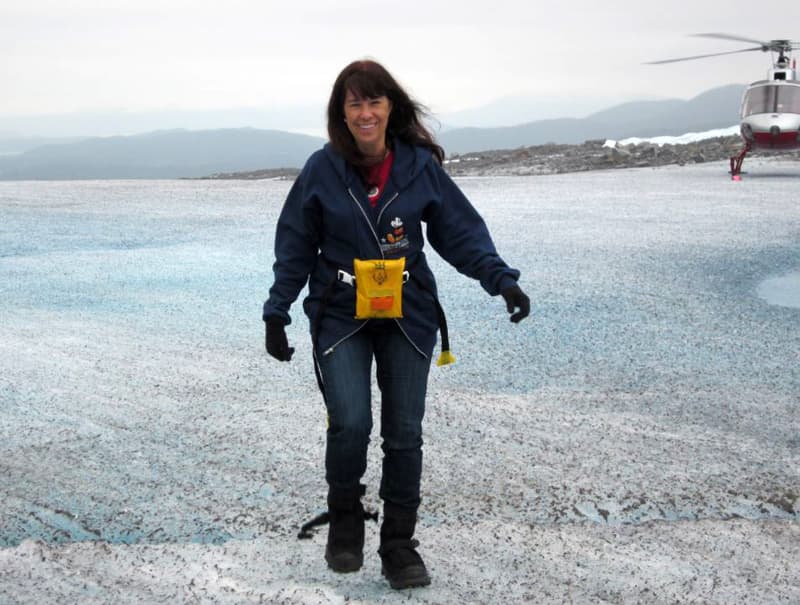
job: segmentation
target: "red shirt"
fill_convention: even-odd
[[[362,175],[367,191],[369,201],[372,207],[375,207],[384,189],[390,173],[393,161],[393,153],[390,149],[384,159],[379,163],[368,167],[362,168]]]

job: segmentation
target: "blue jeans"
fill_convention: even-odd
[[[333,351],[317,360],[322,380],[329,421],[325,461],[327,482],[332,489],[351,489],[357,486],[366,469],[368,445],[372,428],[371,387],[372,359],[376,362],[378,384],[381,394],[381,428],[383,463],[380,496],[384,501],[408,508],[416,508],[420,501],[420,481],[422,465],[422,426],[430,361],[411,344],[393,320],[372,320],[361,330],[338,345]]]

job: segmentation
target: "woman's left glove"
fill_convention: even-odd
[[[510,322],[517,323],[529,315],[530,309],[530,298],[517,286],[513,286],[502,290],[501,295],[506,303],[508,312],[513,313],[510,318]],[[514,313],[515,308],[520,310]]]
[[[284,324],[280,320],[274,319],[266,320],[266,350],[271,356],[280,361],[290,361],[294,351],[294,347],[289,347]]]

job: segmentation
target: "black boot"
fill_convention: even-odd
[[[359,570],[363,563],[363,553],[365,526],[365,514],[360,498],[365,492],[365,488],[362,484],[357,487],[346,490],[338,490],[331,488],[328,495],[329,519],[329,526],[328,539],[325,552],[325,558],[330,568],[339,573],[353,572]]]
[[[390,503],[384,503],[384,519],[381,527],[379,552],[382,562],[382,573],[388,580],[392,589],[401,589],[415,587],[426,586],[431,583],[431,579],[423,561],[416,549],[420,543],[412,538],[414,533],[416,521],[416,509],[410,509],[396,506]]]

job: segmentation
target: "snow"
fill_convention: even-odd
[[[465,157],[461,157],[449,158],[445,159],[443,163],[446,165],[449,164],[457,164],[462,162],[462,161],[466,162],[473,161],[478,161],[482,158],[475,156],[467,156]]]
[[[772,280],[799,274],[800,168],[793,162],[754,157],[742,182],[732,183],[723,163],[524,178],[471,178],[458,181],[485,217],[503,257],[523,272],[522,286],[532,298],[532,317],[517,326],[509,323],[503,306],[431,253],[458,363],[432,371],[425,425],[423,499],[417,536],[434,580],[429,588],[393,592],[379,572],[377,524],[368,523],[365,567],[355,574],[335,575],[324,565],[324,527],[310,540],[296,540],[299,525],[324,509],[324,410],[314,382],[307,324],[297,303],[287,335],[297,351],[291,363],[278,363],[264,354],[260,306],[270,284],[274,222],[290,182],[130,181],[0,183],[0,476],[0,603],[112,602],[329,603],[800,602],[800,469],[800,375],[795,362],[800,345],[800,310],[764,295]],[[380,440],[376,428],[366,477],[366,508],[379,509]]]
[[[758,295],[771,304],[796,308],[800,308],[800,272],[790,272],[788,274],[770,278],[761,283],[758,288]]]
[[[740,130],[740,125],[735,125],[730,127],[721,129],[716,129],[700,132],[691,132],[676,136],[660,136],[647,138],[631,137],[618,141],[610,139],[606,140],[603,146],[613,148],[617,146],[636,145],[644,143],[648,143],[662,146],[666,144],[673,145],[686,144],[712,138],[725,137],[738,135]]]

